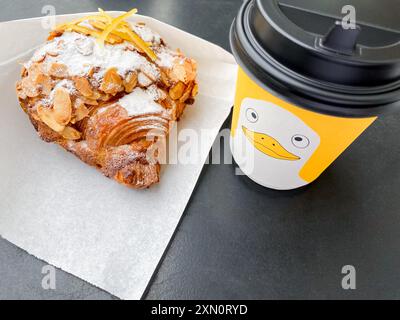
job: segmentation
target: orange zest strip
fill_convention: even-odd
[[[103,9],[99,8],[98,11],[99,9],[100,14],[106,18],[108,20],[107,23],[112,23],[113,19],[110,15],[106,13]],[[120,25],[124,25],[129,26],[129,23],[125,21],[121,21]]]
[[[126,32],[120,31],[122,29],[120,28],[111,32],[112,35],[115,35],[126,41],[132,42],[132,39]],[[103,22],[90,20],[89,22],[91,26],[99,30],[103,31],[106,27],[106,26]],[[147,47],[151,46],[151,43],[147,42],[144,42]],[[140,52],[144,52],[141,48],[137,47],[137,48]]]
[[[90,20],[94,20],[98,21],[107,22],[107,18],[102,16],[98,16],[92,15],[94,16],[88,16],[77,19],[74,20],[67,23],[61,24],[55,27],[54,31],[65,30],[68,26],[72,25],[76,25],[83,22],[83,21]]]
[[[67,27],[66,30],[70,31],[74,31],[82,34],[89,35],[95,37],[100,37],[101,33],[98,31],[81,26],[75,25],[71,25]],[[124,40],[115,35],[109,35],[105,41],[109,43],[112,44],[122,43],[123,41]]]
[[[112,21],[112,17],[105,12],[102,8],[98,8],[98,10],[101,16],[102,16],[107,19],[107,23],[111,23]]]
[[[108,35],[116,28],[117,28],[120,23],[127,18],[137,13],[137,9],[133,9],[128,12],[112,20],[111,24],[108,24],[106,28],[101,35],[99,39],[99,43],[102,44],[103,44]]]
[[[90,20],[89,22],[93,27],[102,31],[104,31],[107,25],[102,22]],[[116,31],[118,30],[114,30],[110,33],[117,36],[127,41],[131,41],[130,37],[125,34],[121,32]]]
[[[138,36],[135,32],[130,29],[126,27],[123,27],[123,32],[124,32],[130,37],[132,42],[140,49],[145,53],[147,54],[149,58],[153,61],[156,61],[157,59],[157,55],[149,48],[144,40]]]
[[[153,61],[157,61],[157,55],[150,49],[151,43],[146,42],[136,33],[132,29],[129,23],[124,20],[137,13],[137,9],[133,9],[119,17],[113,18],[100,8],[99,9],[99,15],[92,15],[80,18],[67,23],[62,24],[56,27],[53,31],[53,33],[68,31],[74,31],[83,34],[95,37],[102,46],[106,42],[112,44],[122,43],[124,41],[130,42],[136,47],[139,52],[144,53]],[[94,29],[87,28],[79,25],[79,24],[87,20]]]

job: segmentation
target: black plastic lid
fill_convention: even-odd
[[[372,116],[400,106],[400,0],[394,0],[256,0],[247,0],[243,5],[232,27],[231,36],[232,49],[239,63],[259,83],[277,92],[301,106],[330,114],[349,116]],[[342,20],[351,11],[347,11],[350,4],[355,10],[356,24],[349,26],[350,20]]]

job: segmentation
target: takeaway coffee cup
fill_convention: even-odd
[[[232,27],[230,36],[232,51],[240,66],[232,126],[231,147],[234,158],[244,173],[256,182],[267,187],[280,190],[294,189],[311,183],[383,113],[400,107],[400,31],[394,29],[398,24],[399,3],[395,0],[382,2],[359,1],[281,0],[249,0],[244,2]]]

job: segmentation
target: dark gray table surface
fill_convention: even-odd
[[[400,142],[400,114],[381,117],[316,183],[304,189],[290,192],[278,192],[261,188],[244,177],[235,176],[233,165],[210,165],[205,168],[175,236],[150,285],[145,299],[315,299],[400,298]],[[137,6],[142,14],[150,15],[211,41],[228,49],[228,28],[243,0],[123,0],[103,1],[1,0],[0,21],[40,16],[43,5],[55,5],[58,14],[91,11],[101,7],[108,10],[125,10]],[[44,291],[41,286],[42,277],[41,270],[45,263],[34,258],[8,242],[0,239],[0,299],[116,299],[110,295],[62,271],[57,271],[57,290]],[[345,291],[341,286],[343,265],[354,265],[357,271],[357,290]]]

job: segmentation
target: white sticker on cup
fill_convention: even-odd
[[[310,159],[320,144],[320,136],[299,118],[289,111],[270,102],[247,98],[242,101],[237,130],[232,142],[232,149],[235,159],[243,171],[247,175],[258,183],[271,188],[282,190],[297,188],[307,184],[299,175],[302,168]]]

